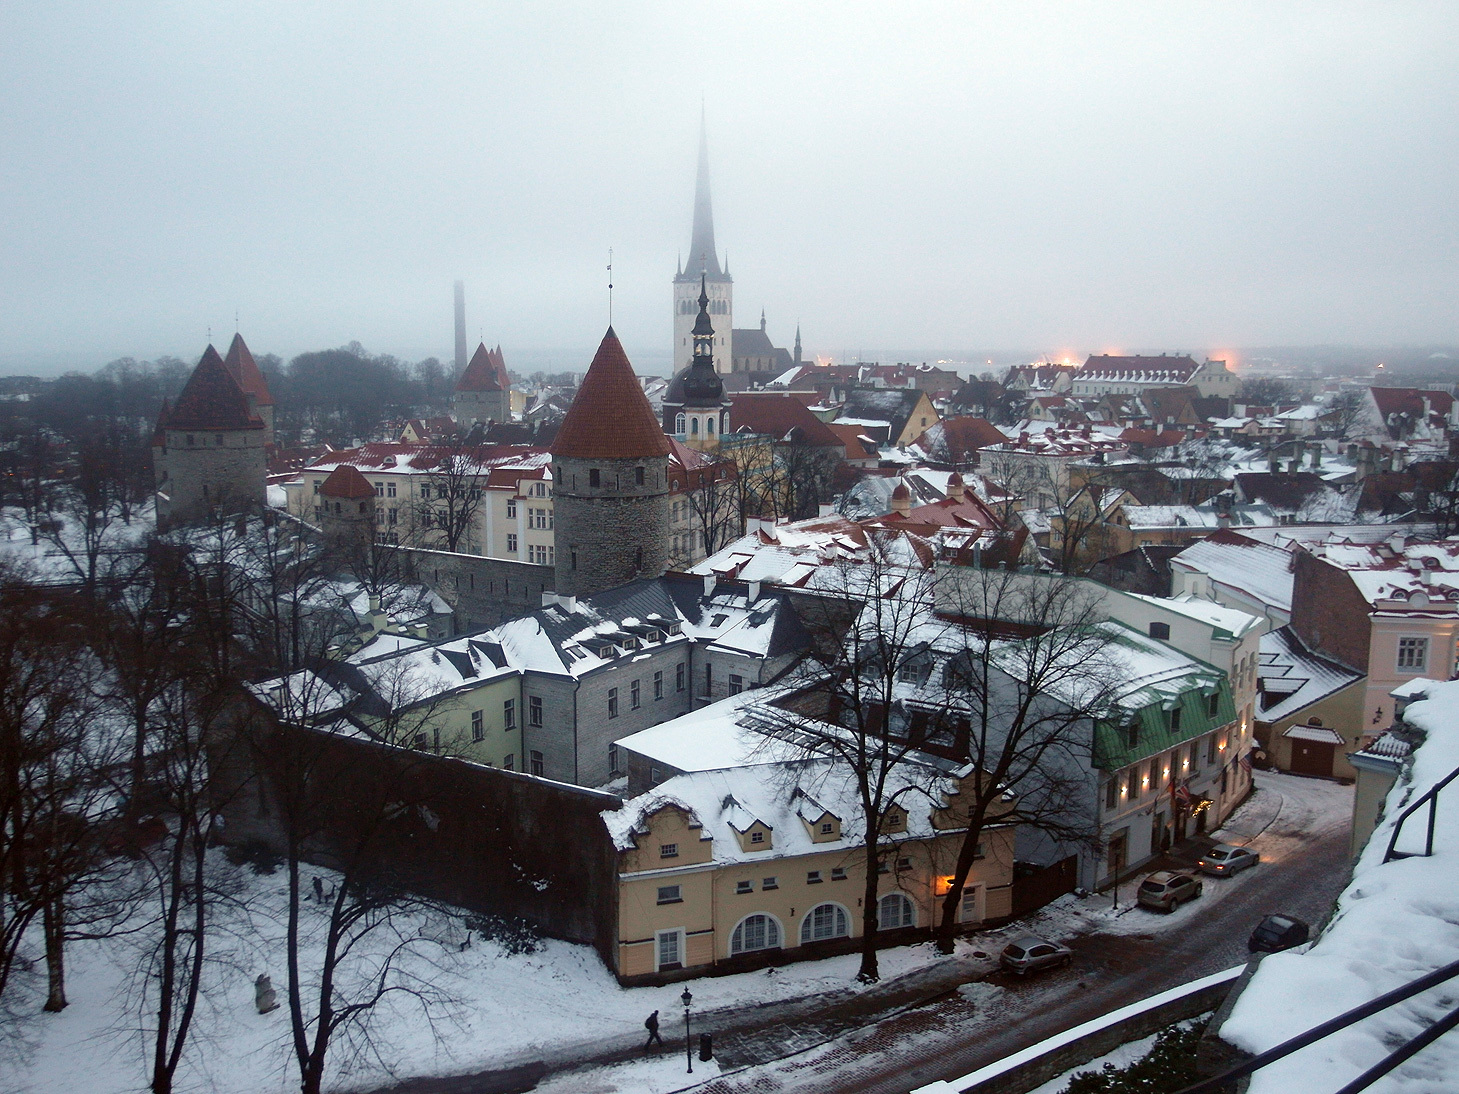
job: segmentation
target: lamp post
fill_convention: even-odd
[[[692,1000],[692,993],[686,988],[680,997],[684,1008],[685,1022],[686,1053],[687,1073],[693,1074],[692,1061],[692,1046],[690,1032],[690,1007]]]

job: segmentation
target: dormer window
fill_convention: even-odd
[[[760,845],[765,842],[765,833],[759,829],[750,833],[750,840],[751,844]]]
[[[826,821],[820,824],[820,833],[823,835],[831,835],[834,831],[834,822]]]

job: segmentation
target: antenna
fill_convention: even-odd
[[[612,304],[612,292],[613,288],[612,277],[613,250],[610,246],[607,266],[608,280],[608,313],[609,325],[611,328],[613,319]]]
[[[235,307],[235,334],[239,333],[239,309]]]
[[[210,323],[207,327],[207,340],[208,344],[212,344],[211,331],[211,326]]]

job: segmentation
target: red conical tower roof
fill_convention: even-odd
[[[257,406],[273,406],[274,402],[265,380],[240,334],[236,333],[225,360],[228,370],[246,394],[252,396]]]
[[[319,491],[321,495],[344,499],[357,499],[374,496],[375,492],[373,487],[356,467],[350,464],[340,464],[329,474],[320,486]]]
[[[668,456],[670,450],[669,443],[614,331],[610,326],[549,450],[553,456],[592,459],[627,459]]]
[[[166,422],[168,429],[218,430],[263,429],[265,424],[251,412],[245,394],[213,346],[209,345],[181,393]]]
[[[478,347],[456,385],[455,390],[461,392],[483,391],[488,392],[503,391],[509,389],[509,383],[499,346],[495,351],[488,350],[483,343],[479,343]]]

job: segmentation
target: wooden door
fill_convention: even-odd
[[[1332,777],[1335,744],[1294,739],[1291,743],[1291,772],[1296,773],[1328,777]]]

